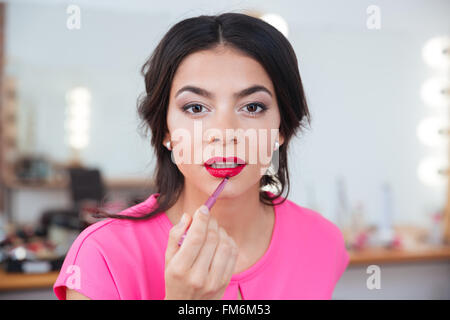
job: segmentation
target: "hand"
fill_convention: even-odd
[[[231,279],[234,269],[238,254],[238,248],[235,242],[222,227],[219,227],[216,219],[210,215],[207,207],[203,204],[194,214],[193,219],[185,213],[179,223],[172,227],[170,231],[167,249],[165,255],[165,300],[193,300],[197,299],[204,300],[212,300],[221,299]],[[190,224],[190,227],[181,246],[177,244]],[[200,212],[203,208],[207,214]]]

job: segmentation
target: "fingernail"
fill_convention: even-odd
[[[204,205],[203,204],[200,208],[200,212],[201,212],[206,215],[210,214],[209,213],[209,211],[208,207],[207,207]]]

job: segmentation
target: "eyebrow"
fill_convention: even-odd
[[[261,85],[254,85],[250,87],[245,89],[238,92],[233,95],[236,99],[239,99],[252,94],[256,92],[262,91],[268,93],[272,98],[272,93],[265,87]],[[214,94],[202,88],[197,87],[195,86],[187,85],[178,90],[175,96],[175,98],[183,92],[186,91],[192,92],[199,95],[203,96],[207,98],[214,98]]]

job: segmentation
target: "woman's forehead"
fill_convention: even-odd
[[[219,91],[228,91],[231,93],[235,93],[256,84],[266,87],[273,94],[273,86],[271,80],[263,67],[254,59],[230,50],[223,52],[217,52],[213,50],[208,50],[194,53],[186,57],[177,69],[172,85],[172,92],[174,96],[179,89],[187,85],[190,85],[202,88],[212,93]]]

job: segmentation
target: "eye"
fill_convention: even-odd
[[[183,112],[193,114],[197,114],[201,113],[203,109],[207,109],[205,107],[199,104],[190,104],[182,107]],[[190,110],[192,111],[189,111]]]
[[[251,116],[255,116],[260,113],[262,113],[267,110],[267,108],[264,104],[255,102],[253,102],[243,107],[243,109],[247,109],[246,113],[247,113]],[[207,110],[207,108],[200,104],[196,103],[191,103],[193,104],[189,104],[182,107],[182,111],[189,114],[194,115],[198,115],[203,113],[205,112],[202,112]]]
[[[247,109],[247,113],[248,113],[252,116],[256,116],[257,114],[265,112],[267,109],[267,108],[264,104],[253,102],[255,103],[251,103],[243,107],[243,109]]]

